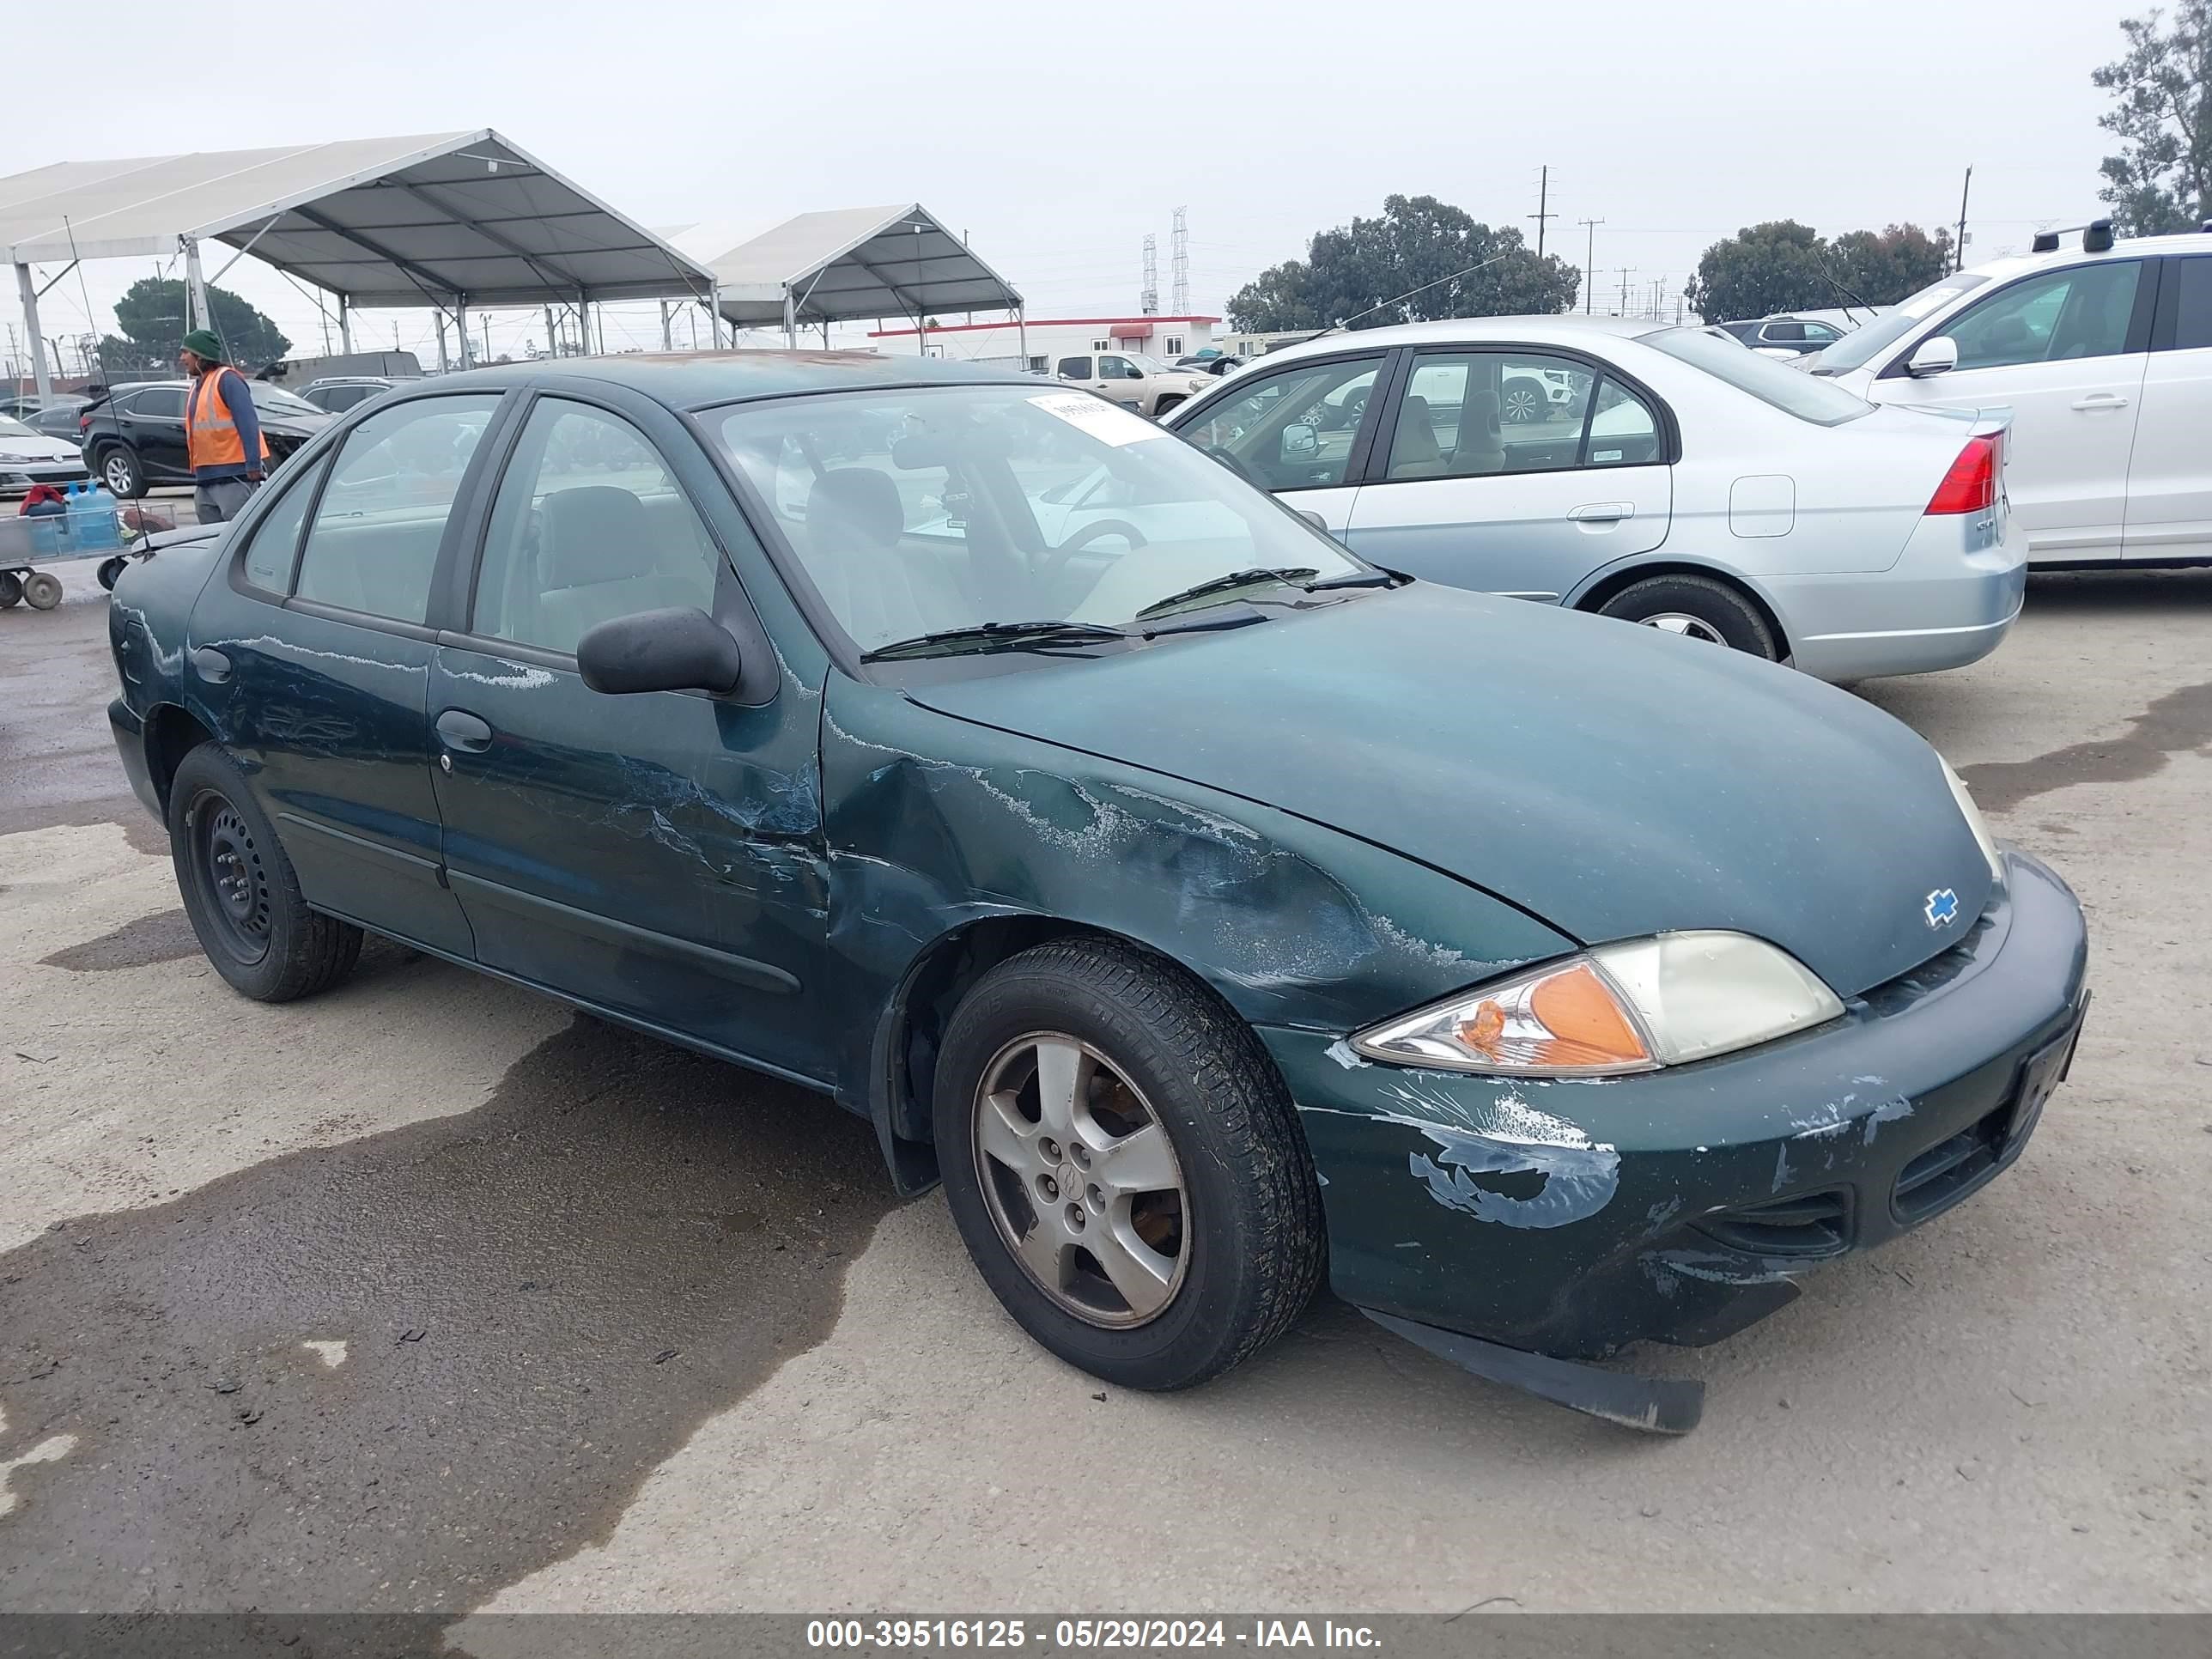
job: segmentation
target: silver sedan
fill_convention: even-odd
[[[2008,416],[1882,408],[1702,329],[1570,316],[1455,320],[1333,334],[1280,351],[1172,412],[1164,422],[1233,470],[1313,516],[1367,559],[1423,579],[1596,612],[1762,654],[1826,679],[1847,680],[1957,667],[1994,651],[2019,613],[2025,590],[2026,548],[2008,514],[2003,471]]]

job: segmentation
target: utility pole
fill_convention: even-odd
[[[1187,208],[1179,205],[1173,211],[1171,231],[1172,314],[1180,317],[1187,315],[1190,308]]]
[[[1964,252],[1966,239],[1966,218],[1968,197],[1970,192],[1972,167],[1970,164],[1966,170],[1961,195],[1961,203],[1954,246],[1954,273],[1963,267]]]
[[[1594,255],[1595,228],[1605,222],[1601,218],[1587,218],[1577,222],[1587,228],[1587,240],[1585,269],[1588,281],[1588,289],[1586,295],[1585,315],[1590,314],[1594,307],[1595,276]]]
[[[1540,167],[1540,208],[1536,213],[1528,216],[1538,223],[1537,253],[1540,258],[1544,255],[1548,218],[1559,216],[1548,210],[1548,165]]]
[[[1627,316],[1628,294],[1628,276],[1635,270],[1634,267],[1620,267],[1619,270],[1621,280],[1620,291],[1619,314],[1623,317]]]

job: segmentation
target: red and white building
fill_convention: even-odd
[[[872,347],[889,355],[919,353],[955,360],[1014,366],[1024,363],[1034,372],[1046,373],[1057,357],[1103,352],[1138,352],[1167,362],[1218,346],[1213,333],[1223,319],[1215,316],[1137,316],[1074,319],[1035,319],[939,325],[872,331],[866,337]]]

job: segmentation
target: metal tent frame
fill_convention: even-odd
[[[928,316],[946,311],[1006,310],[1022,325],[1023,296],[918,203],[803,213],[713,259],[721,317],[738,327],[782,326],[787,345],[795,346],[799,326],[861,319],[913,317],[926,351]]]
[[[349,352],[352,308],[431,307],[457,321],[463,367],[469,366],[468,306],[577,306],[586,318],[592,302],[651,298],[694,299],[719,319],[714,273],[490,129],[257,149],[56,164],[0,179],[0,248],[16,268],[39,395],[51,397],[51,381],[37,301],[82,259],[183,255],[191,327],[211,325],[201,249],[211,242],[246,253],[337,296],[340,337]],[[39,286],[33,265],[66,261],[63,272]]]

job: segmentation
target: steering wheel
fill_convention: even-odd
[[[1055,582],[1065,571],[1074,555],[1094,541],[1111,535],[1124,538],[1132,551],[1147,545],[1147,539],[1130,522],[1110,519],[1096,521],[1078,531],[1056,548],[1048,550],[1038,563],[1037,575],[1040,582]]]
[[[1245,482],[1264,490],[1268,487],[1245,461],[1224,446],[1203,449],[1201,453]]]

